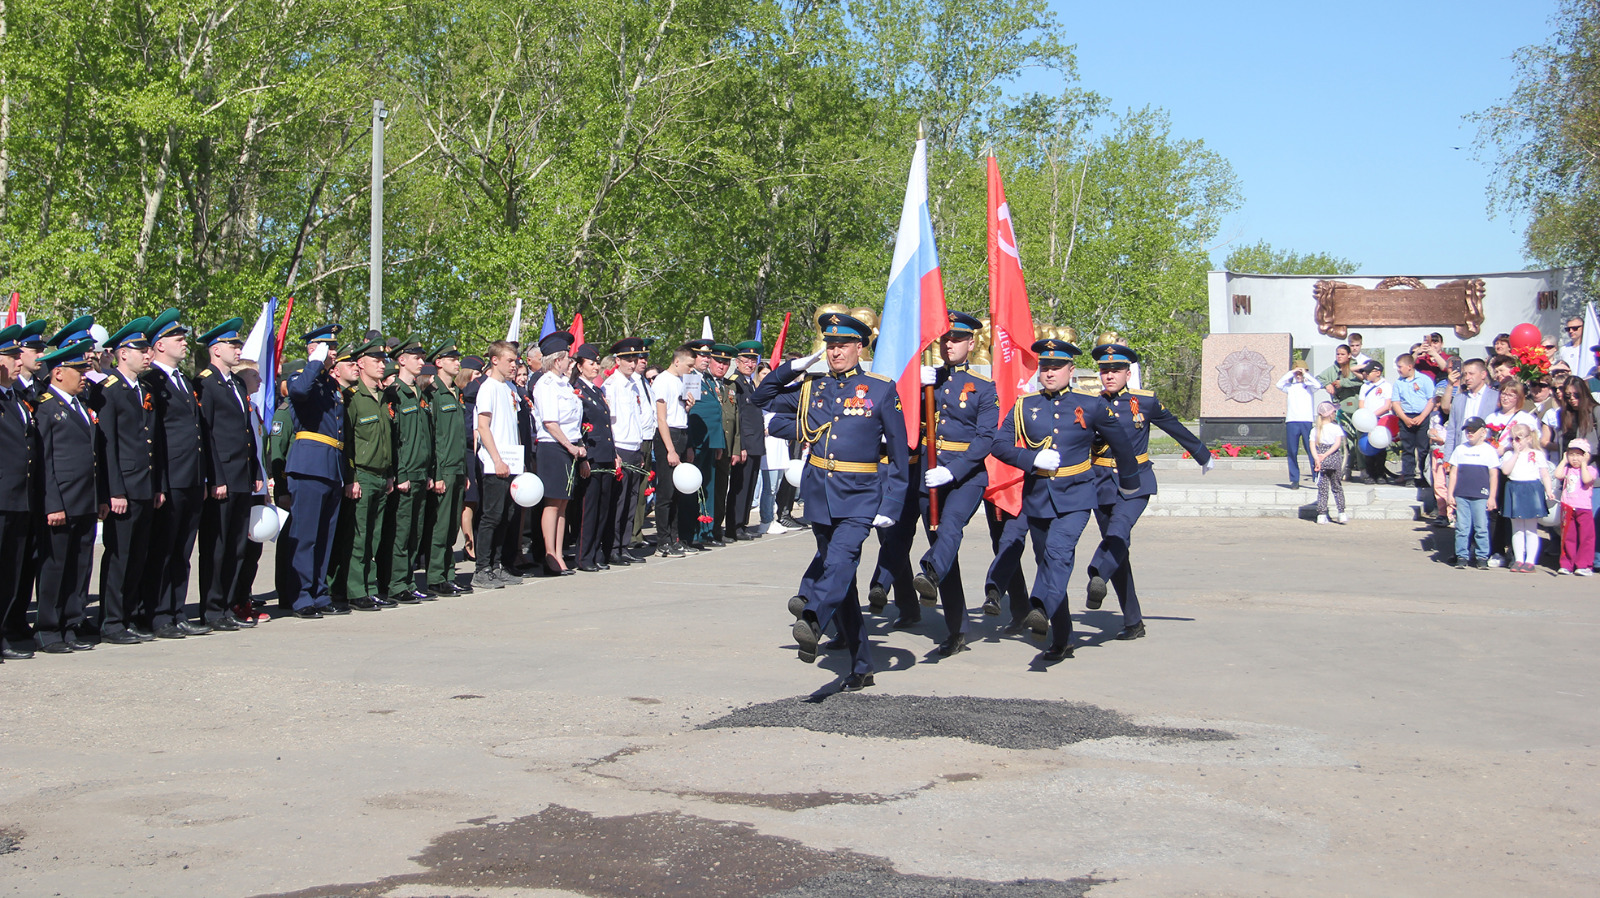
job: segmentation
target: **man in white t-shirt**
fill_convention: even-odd
[[[504,548],[508,542],[507,531],[517,518],[508,509],[511,479],[524,471],[524,448],[520,441],[517,416],[517,399],[508,382],[517,365],[517,349],[504,340],[492,343],[486,358],[486,376],[478,389],[474,417],[479,444],[478,455],[484,469],[480,485],[480,503],[476,537],[477,555],[475,572],[472,583],[475,589],[497,589],[507,585],[520,585],[523,580],[505,570]]]
[[[657,376],[652,386],[655,397],[657,479],[656,484],[656,514],[659,552],[666,557],[684,557],[685,551],[678,530],[678,496],[673,479],[674,470],[679,464],[692,461],[692,452],[688,446],[688,404],[684,378],[692,369],[695,357],[693,350],[686,345],[677,349],[668,368]]]

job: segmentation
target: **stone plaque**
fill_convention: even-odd
[[[1451,281],[1429,288],[1413,277],[1385,278],[1375,289],[1331,280],[1318,281],[1314,286],[1316,325],[1322,334],[1342,340],[1352,327],[1450,327],[1463,339],[1477,335],[1484,319],[1483,304],[1486,283],[1481,279]]]
[[[1287,334],[1214,334],[1204,337],[1201,370],[1201,417],[1236,419],[1254,418],[1282,420],[1285,412],[1285,396],[1276,386],[1276,382],[1289,368],[1291,361],[1291,337]]]

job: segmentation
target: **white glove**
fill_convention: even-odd
[[[937,373],[935,368],[925,365],[920,368],[921,385],[926,386],[930,386],[935,384],[937,379]]]
[[[308,361],[326,361],[329,354],[329,348],[327,342],[315,342],[310,348],[307,353]]]
[[[879,514],[874,517],[873,522],[873,527],[877,529],[883,529],[894,525],[894,519],[884,515]]]
[[[1215,457],[1208,458],[1208,459],[1202,466],[1202,475],[1209,473],[1214,469],[1215,463]]]
[[[823,375],[829,372],[829,364],[826,358],[822,358],[820,352],[818,357],[815,361],[811,362],[805,370],[807,374],[818,375]]]
[[[924,485],[929,488],[937,488],[953,481],[953,475],[947,467],[937,466],[927,470],[924,475]]]
[[[1042,471],[1054,471],[1060,467],[1061,461],[1058,451],[1048,447],[1037,454],[1033,462],[1033,468]]]

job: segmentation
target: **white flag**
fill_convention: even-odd
[[[703,325],[701,338],[708,340],[714,339],[713,337],[711,324],[708,316],[704,316],[703,321]]]
[[[516,343],[520,342],[520,336],[523,300],[519,293],[516,300],[516,304],[513,316],[508,331],[506,341]]]

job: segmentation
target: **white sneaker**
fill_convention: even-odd
[[[767,534],[780,534],[788,532],[788,529],[775,520],[766,524],[762,525],[762,533]]]
[[[1581,577],[1592,576],[1593,572],[1590,568],[1579,568],[1574,572],[1576,575]]]
[[[1316,523],[1320,525],[1328,524],[1330,522],[1328,515],[1322,514],[1324,515],[1318,515]]]
[[[1346,512],[1340,512],[1338,519],[1339,524],[1349,524],[1349,514]]]
[[[1489,559],[1488,563],[1490,567],[1495,568],[1503,567],[1505,563],[1505,559],[1503,555],[1499,553],[1493,553]]]

